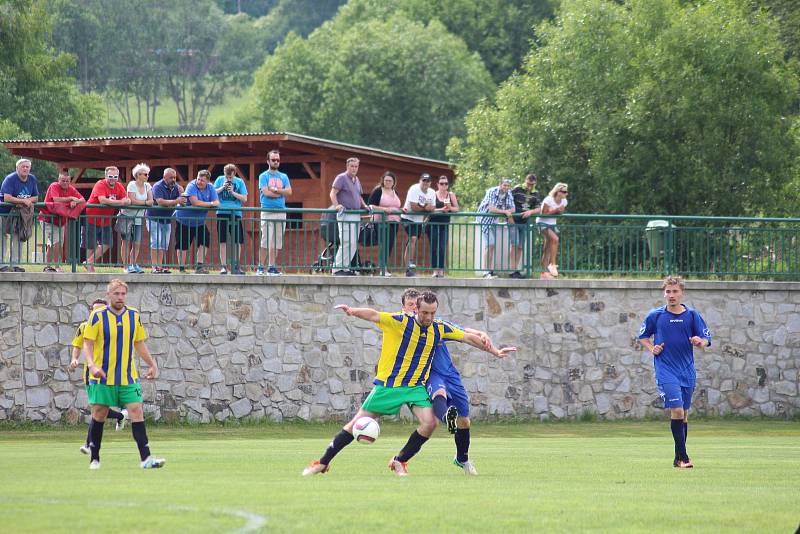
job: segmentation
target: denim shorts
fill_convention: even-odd
[[[168,218],[166,222],[152,220],[148,220],[147,222],[150,239],[150,248],[153,250],[168,250],[171,233],[171,223]]]
[[[525,246],[526,242],[526,236],[529,230],[529,226],[528,223],[516,223],[509,226],[509,236],[511,245],[517,247],[521,247]]]

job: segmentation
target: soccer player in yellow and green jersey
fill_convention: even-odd
[[[147,336],[141,323],[139,311],[126,307],[127,283],[115,278],[107,286],[108,307],[92,312],[83,333],[84,337],[83,351],[89,367],[89,378],[87,391],[92,411],[92,425],[90,433],[90,450],[91,456],[90,469],[100,469],[99,453],[103,430],[103,423],[107,417],[110,406],[123,406],[128,410],[132,423],[133,436],[139,449],[142,469],[163,467],[164,460],[151,457],[144,421],[142,392],[133,356],[134,350],[145,360],[149,367],[144,377],[150,379],[157,377],[158,367],[144,342]]]
[[[399,476],[407,476],[407,462],[418,452],[434,431],[437,423],[424,383],[429,373],[433,355],[437,344],[446,339],[461,341],[501,357],[517,349],[510,347],[498,350],[492,346],[487,346],[480,337],[463,331],[447,323],[434,319],[438,304],[437,295],[426,290],[417,298],[417,315],[382,313],[370,308],[352,308],[346,305],[335,306],[348,315],[376,323],[383,332],[383,342],[373,389],[356,414],[333,439],[321,458],[311,463],[303,472],[304,476],[327,472],[331,461],[343,448],[353,441],[352,428],[358,418],[365,416],[376,418],[385,414],[397,414],[403,405],[408,405],[419,421],[419,425],[400,452],[389,461],[389,468]]]
[[[87,325],[88,321],[84,321],[78,327],[74,338],[71,343],[73,348],[71,357],[70,368],[75,370],[79,364],[79,360],[83,345],[84,337],[84,330]],[[127,415],[127,410],[117,411],[109,408],[108,417],[116,420],[116,430],[121,430],[124,428]],[[79,448],[80,452],[87,455],[90,453],[89,444],[91,433],[91,419],[85,444]],[[106,300],[102,299],[95,299],[91,305],[92,311],[104,308],[107,304]],[[84,380],[84,384],[88,385],[89,379],[88,362],[85,360],[83,374]]]

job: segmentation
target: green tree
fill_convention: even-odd
[[[258,19],[254,24],[258,30],[260,46],[265,52],[270,53],[281,43],[291,31],[303,37],[308,36],[312,31],[331,18],[346,0],[280,0],[268,14]]]
[[[442,157],[449,137],[463,132],[463,119],[467,110],[493,90],[491,79],[478,56],[469,52],[463,41],[451,34],[436,20],[426,26],[397,14],[384,21],[374,20],[356,23],[346,31],[342,31],[336,17],[304,40],[292,35],[270,56],[256,75],[253,94],[259,127],[267,129],[281,129],[431,157]]]
[[[774,214],[780,207],[779,199],[792,177],[797,147],[787,115],[798,87],[797,76],[784,60],[774,21],[761,12],[754,13],[735,0],[709,0],[699,5],[686,5],[676,0],[632,0],[624,5],[606,0],[564,0],[557,22],[538,27],[542,45],[533,48],[526,60],[525,73],[511,79],[497,92],[496,103],[482,102],[467,117],[468,134],[448,148],[469,200],[474,203],[484,188],[494,184],[500,174],[519,176],[532,171],[546,178],[541,185],[545,190],[556,181],[568,182],[573,196],[570,211],[620,213],[657,213],[707,215]]]
[[[69,76],[68,71],[74,63],[74,56],[56,53],[51,46],[51,22],[43,1],[29,0],[1,0],[0,5],[0,67],[0,120],[4,120],[7,128],[13,125],[35,137],[51,137],[91,135],[100,132],[102,108],[101,100],[93,94],[82,95],[78,92],[74,78]]]

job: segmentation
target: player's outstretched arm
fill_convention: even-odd
[[[499,349],[490,344],[489,347],[486,347],[483,340],[478,336],[469,332],[465,332],[463,342],[489,353],[499,358],[504,358],[509,354],[516,351],[516,347],[506,347]]]
[[[380,314],[378,311],[371,308],[355,308],[344,304],[335,305],[335,308],[341,310],[349,316],[353,316],[361,319],[378,324],[380,320]]]
[[[463,330],[467,333],[475,335],[480,338],[484,345],[484,350],[488,350],[492,346],[492,342],[487,333],[483,331],[470,328],[464,328]]]
[[[150,379],[155,379],[158,375],[158,367],[156,363],[144,341],[138,341],[134,343],[134,347],[137,353],[147,364],[149,367],[143,378]]]

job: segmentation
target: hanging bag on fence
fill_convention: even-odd
[[[118,216],[114,227],[116,232],[117,232],[121,235],[123,239],[127,239],[127,238],[131,233],[134,220],[132,217],[122,216]]]
[[[366,246],[372,246],[378,244],[378,232],[379,230],[375,222],[369,222],[361,227],[359,234],[358,239],[359,244]]]

